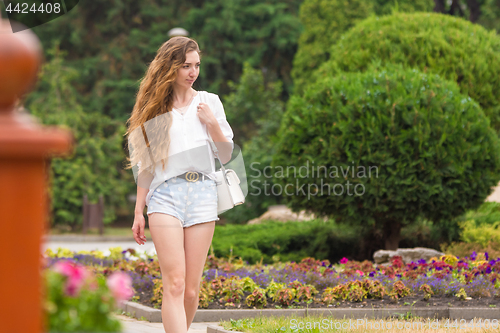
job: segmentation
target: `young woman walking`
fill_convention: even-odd
[[[163,283],[162,322],[166,333],[184,333],[189,329],[198,306],[200,284],[206,259],[213,236],[217,215],[217,197],[214,156],[208,141],[209,134],[217,147],[222,164],[230,160],[233,147],[233,132],[227,121],[222,103],[216,94],[194,90],[192,86],[199,74],[200,60],[200,51],[195,41],[185,37],[173,37],[161,46],[142,80],[126,133],[129,137],[130,168],[136,165],[137,197],[134,222],[132,227],[134,239],[141,245],[147,241],[144,235],[145,221],[143,211],[146,204],[150,231],[159,261]]]

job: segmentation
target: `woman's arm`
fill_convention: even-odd
[[[207,124],[207,129],[210,135],[218,150],[220,160],[224,164],[230,161],[233,148],[232,149],[232,144],[224,135],[218,123],[216,121],[215,123]]]
[[[143,215],[146,201],[146,197],[150,189],[137,186],[137,194],[135,210],[135,214],[139,214]]]

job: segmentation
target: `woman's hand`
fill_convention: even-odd
[[[200,102],[198,106],[197,107],[197,114],[199,118],[201,123],[206,125],[209,126],[213,126],[214,124],[218,124],[217,119],[216,119],[214,114],[206,103]]]
[[[146,238],[144,234],[145,224],[145,219],[142,213],[136,213],[134,219],[133,228],[132,226],[133,236],[135,240],[139,245],[143,245],[146,241]]]

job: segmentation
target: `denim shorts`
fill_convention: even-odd
[[[161,213],[170,215],[178,218],[184,228],[201,223],[219,220],[217,213],[217,189],[215,181],[206,177],[195,182],[191,182],[181,178],[174,177],[167,180],[157,187],[151,197],[147,211],[148,216],[153,213]]]

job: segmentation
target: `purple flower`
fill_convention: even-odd
[[[491,272],[491,267],[487,267],[486,271],[485,272],[486,274],[490,274]]]
[[[486,260],[489,260],[489,257],[488,252],[485,252],[485,256]]]
[[[473,259],[473,261],[477,258],[477,254],[474,250],[470,257],[472,261]]]
[[[369,277],[374,277],[375,273],[375,271],[373,271],[369,273]]]

